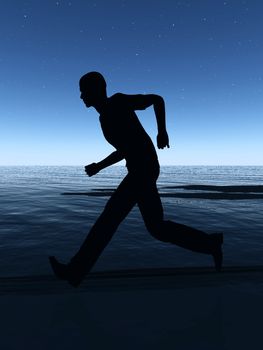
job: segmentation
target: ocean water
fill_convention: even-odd
[[[109,194],[120,182],[126,173],[126,167],[111,167],[90,178],[85,175],[83,167],[67,166],[14,166],[10,167],[0,166],[0,276],[12,276],[46,274],[51,273],[48,261],[48,255],[56,255],[62,262],[67,262],[77,250],[106,203]],[[224,232],[224,265],[263,265],[263,167],[185,166],[161,167],[161,172],[158,182],[164,208],[165,218],[201,229],[209,233],[216,232]],[[92,271],[123,269],[169,267],[213,266],[211,256],[191,252],[167,243],[163,243],[154,239],[146,230],[138,209],[136,206],[121,225],[110,243],[106,248]],[[235,186],[225,191],[220,186]],[[198,187],[186,187],[194,184]]]

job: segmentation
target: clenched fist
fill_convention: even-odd
[[[86,166],[85,167],[85,171],[87,175],[91,177],[92,176],[96,174],[100,171],[100,169],[97,163],[92,163]]]
[[[159,132],[157,136],[157,145],[159,149],[164,149],[162,148],[169,147],[167,148],[171,147],[169,145],[169,139],[168,135],[166,131],[161,131],[163,132]]]

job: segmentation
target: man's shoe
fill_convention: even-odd
[[[68,266],[65,264],[59,263],[55,257],[54,256],[50,256],[49,259],[49,261],[53,270],[54,273],[57,278],[63,280],[67,280],[68,278]]]
[[[49,259],[51,266],[56,277],[59,279],[68,281],[69,284],[75,287],[78,287],[84,277],[84,274],[76,273],[76,271],[73,271],[72,266],[65,264],[60,263],[54,256],[50,256]]]

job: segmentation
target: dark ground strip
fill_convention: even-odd
[[[231,266],[223,268],[222,272],[216,273],[213,268],[205,267],[167,268],[127,270],[106,271],[90,273],[88,276],[78,288],[71,287],[67,282],[58,280],[51,275],[39,276],[4,277],[0,279],[0,295],[36,295],[78,293],[100,291],[100,292],[140,290],[151,289],[175,289],[216,286],[235,285],[240,284],[244,285],[248,284],[257,286],[263,284],[263,266]]]

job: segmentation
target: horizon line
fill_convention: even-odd
[[[229,167],[233,166],[240,167],[262,167],[263,165],[263,164],[160,164],[160,167],[167,167],[172,166],[170,167],[178,166],[182,167],[183,166],[195,167],[196,166],[204,166],[219,167],[223,166],[224,167]],[[69,167],[85,167],[85,165],[81,164],[0,164],[0,167],[6,167],[25,166],[32,167],[36,166],[41,167],[41,166],[45,167],[49,166],[50,167],[54,166]],[[113,165],[110,167],[127,167],[124,165]]]

